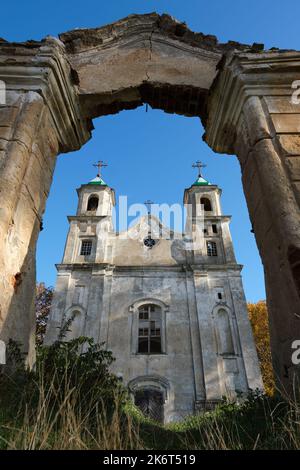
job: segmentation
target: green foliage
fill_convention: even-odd
[[[277,396],[270,397],[258,391],[251,392],[246,399],[241,397],[235,403],[224,400],[214,410],[186,417],[182,421],[163,426],[145,417],[128,398],[127,392],[120,381],[109,369],[114,359],[111,353],[103,349],[103,345],[95,344],[93,339],[82,337],[66,342],[66,335],[73,320],[71,317],[60,331],[57,341],[52,345],[38,347],[36,367],[35,371],[28,371],[24,366],[23,358],[18,344],[11,341],[8,346],[9,374],[0,374],[0,448],[35,449],[161,449],[169,450],[180,449],[300,449],[300,407],[296,401],[288,403]]]
[[[182,421],[163,426],[145,421],[140,424],[140,436],[146,448],[167,449],[178,449],[223,450],[230,449],[234,450],[249,449],[300,449],[300,431],[299,408],[296,402],[287,403],[276,396],[270,397],[258,391],[248,393],[248,397],[239,402],[231,402],[224,400],[212,411],[204,412],[188,416]]]
[[[266,307],[266,301],[261,300],[256,303],[247,303],[249,318],[252,328],[259,361],[264,385],[266,393],[271,397],[275,392],[275,385],[271,354],[270,345],[270,340],[267,305]]]
[[[52,387],[57,391],[56,402],[61,403],[66,397],[66,393],[71,393],[72,397],[76,396],[76,406],[80,407],[81,413],[92,408],[99,410],[104,407],[106,411],[110,413],[114,410],[115,394],[121,395],[125,401],[125,392],[119,379],[109,371],[109,367],[114,359],[110,351],[104,350],[101,344],[95,344],[93,339],[85,337],[80,337],[67,342],[60,340],[56,341],[52,346],[44,346],[38,349],[37,360],[37,370],[43,381],[45,388]]]
[[[107,420],[115,412],[117,395],[117,405],[121,406],[126,402],[127,392],[117,377],[108,370],[114,359],[110,351],[104,350],[102,344],[95,344],[93,339],[85,337],[80,337],[67,342],[63,340],[71,322],[69,320],[61,330],[58,340],[49,346],[38,346],[37,351],[37,358],[35,371],[30,371],[24,367],[24,361],[18,344],[10,340],[8,347],[8,355],[13,366],[9,367],[8,371],[0,376],[0,409],[8,409],[11,416],[22,415],[25,411],[33,420],[41,400],[47,398],[47,406],[51,415],[55,415],[65,401],[71,401],[73,412],[79,416],[87,415],[91,425],[97,418],[97,414],[104,414]]]
[[[53,297],[54,291],[53,287],[46,287],[44,283],[40,283],[36,285],[35,312],[36,310],[36,341],[37,345],[42,345],[44,338],[51,305]]]
[[[16,416],[17,413],[20,407],[20,403],[27,401],[28,397],[32,397],[32,393],[34,394],[35,384],[35,373],[29,370],[24,367],[24,355],[21,351],[20,344],[15,341],[10,339],[7,345],[7,365],[2,370],[0,376],[0,412],[8,416]]]

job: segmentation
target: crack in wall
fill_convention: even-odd
[[[152,37],[154,33],[156,24],[156,22],[150,33],[149,38],[149,57],[148,62],[151,62],[152,60],[153,48]],[[149,73],[148,72],[146,67],[146,80],[144,81],[148,82],[150,79]]]

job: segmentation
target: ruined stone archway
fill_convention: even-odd
[[[13,43],[0,41],[0,78],[6,85],[6,104],[0,106],[0,336],[5,342],[10,337],[23,342],[30,363],[33,357],[34,324],[33,303],[35,276],[35,247],[57,154],[78,149],[90,138],[94,117],[134,108],[144,103],[168,112],[200,117],[205,128],[205,140],[214,151],[237,155],[241,164],[244,190],[259,250],[264,264],[271,329],[274,366],[279,381],[286,385],[291,383],[295,366],[291,363],[292,341],[300,337],[300,244],[299,221],[300,185],[300,105],[291,103],[291,85],[300,72],[300,53],[292,51],[263,51],[259,45],[248,46],[232,42],[221,44],[214,37],[192,32],[183,24],[166,15],[155,14],[133,15],[113,24],[95,29],[81,29],[62,34],[59,39],[48,37],[41,42]]]

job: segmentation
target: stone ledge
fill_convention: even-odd
[[[220,404],[223,401],[219,399],[212,400],[208,400],[202,399],[204,400],[196,400],[195,402],[194,409],[195,407],[195,412],[198,413],[214,410],[216,406]]]

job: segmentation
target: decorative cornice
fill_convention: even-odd
[[[259,54],[236,52],[228,55],[220,66],[220,70],[211,89],[207,102],[208,118],[205,124],[206,131],[204,139],[213,150],[217,152],[233,154],[238,122],[245,103],[250,96],[279,95],[291,95],[291,83],[299,77],[300,59],[300,52],[294,51],[269,51]]]
[[[220,55],[229,50],[250,50],[254,47],[233,41],[229,41],[226,43],[219,43],[215,35],[206,35],[200,32],[194,32],[189,29],[185,23],[179,21],[167,14],[160,15],[154,12],[146,14],[133,14],[126,17],[111,24],[97,28],[89,29],[81,28],[60,34],[59,38],[66,46],[68,52],[74,54],[82,52],[86,53],[88,50],[92,50],[100,46],[104,48],[110,47],[121,41],[132,41],[146,34],[160,34],[161,38],[175,40],[183,46],[185,45],[194,48],[200,48],[205,52]]]
[[[61,263],[55,265],[58,271],[89,270],[108,270],[113,269],[115,273],[126,273],[131,272],[142,273],[157,272],[180,273],[184,275],[191,270],[196,275],[207,276],[208,272],[221,271],[219,272],[235,271],[239,272],[242,270],[243,266],[239,264],[214,264],[180,265],[161,265],[153,266],[155,265],[146,266],[128,265],[124,266],[105,263],[99,263],[91,262],[89,263]]]
[[[73,216],[67,216],[67,220],[70,222],[74,221],[81,222],[88,222],[88,221],[96,223],[110,216],[106,216],[88,215],[75,215]]]
[[[42,96],[49,109],[57,134],[61,152],[79,149],[90,137],[91,123],[87,120],[82,119],[78,99],[74,85],[74,77],[66,55],[64,45],[56,38],[48,37],[43,42],[25,43],[0,43],[0,79],[5,82],[7,91],[21,93],[28,91],[36,92]]]

